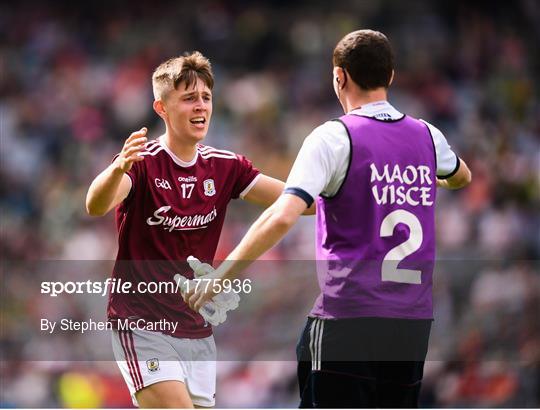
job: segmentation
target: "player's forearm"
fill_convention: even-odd
[[[455,190],[461,188],[461,186],[451,186],[453,185],[449,184],[449,181],[444,179],[437,179],[437,187],[451,190]]]
[[[316,215],[316,204],[315,202],[301,214],[304,216],[307,216]]]
[[[231,279],[237,276],[249,266],[254,261],[278,243],[282,239],[295,223],[296,219],[285,215],[271,207],[264,212],[248,231],[240,243],[230,254],[217,270],[219,277],[223,279],[227,278]]]
[[[86,208],[88,213],[93,216],[101,216],[107,213],[111,208],[122,180],[124,173],[115,161],[94,179],[88,191],[86,199]]]

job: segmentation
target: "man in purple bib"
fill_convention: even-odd
[[[282,238],[306,208],[317,201],[317,272],[321,292],[314,305],[297,348],[301,407],[417,407],[432,318],[432,278],[435,256],[434,210],[437,186],[455,190],[470,184],[471,174],[465,163],[451,149],[442,133],[429,123],[400,113],[387,100],[387,90],[394,76],[393,53],[385,34],[370,30],[359,30],[346,35],[335,47],[333,55],[333,86],[346,115],[318,127],[306,138],[289,176],[284,193],[252,226],[242,241],[215,273],[215,278],[232,278]],[[214,295],[194,292],[187,296],[191,307],[197,308]]]

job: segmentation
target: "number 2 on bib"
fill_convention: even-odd
[[[406,257],[417,251],[421,246],[423,238],[423,233],[421,223],[415,215],[408,211],[400,209],[393,211],[386,216],[381,223],[380,234],[381,237],[388,237],[393,235],[394,229],[398,223],[402,223],[408,226],[410,231],[409,237],[406,241],[391,249],[385,256],[383,260],[381,269],[382,281],[388,281],[411,284],[421,284],[421,270],[401,269],[398,268],[399,263]]]

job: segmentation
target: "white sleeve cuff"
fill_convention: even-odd
[[[239,196],[240,199],[244,199],[245,195],[247,195],[249,192],[257,182],[258,180],[262,175],[260,172],[259,174],[254,177],[253,179],[248,185],[239,195]]]

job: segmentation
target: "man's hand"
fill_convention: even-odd
[[[125,142],[121,152],[109,166],[96,177],[89,188],[86,199],[86,208],[89,215],[96,216],[100,216],[104,215],[125,199],[128,195],[132,187],[132,181],[126,174],[131,168],[134,162],[138,162],[144,160],[144,156],[137,155],[142,151],[147,140],[146,137],[147,130],[144,126],[141,130],[134,132],[130,136]]]
[[[194,272],[195,278],[199,278],[204,276],[213,272],[215,272],[215,269],[209,264],[205,263],[201,263],[200,260],[193,256],[188,256],[187,261],[190,267]]]
[[[212,274],[206,274],[204,279],[190,280],[186,290],[182,295],[184,300],[192,310],[199,312],[200,308],[206,303],[212,300],[212,298],[219,293],[215,291],[218,285],[214,286],[214,283],[219,283],[220,279],[212,277]]]
[[[134,162],[138,162],[144,160],[144,156],[138,155],[144,148],[147,138],[146,139],[147,128],[143,127],[138,131],[134,132],[127,138],[121,151],[115,162],[118,168],[124,173],[128,172],[131,168]]]
[[[202,263],[195,256],[188,256],[187,261],[190,267],[194,272],[195,280],[191,280],[188,282],[187,291],[182,294],[183,299],[190,307],[192,309],[198,312],[201,307],[207,302],[211,300],[217,294],[214,290],[215,269],[210,264]]]

